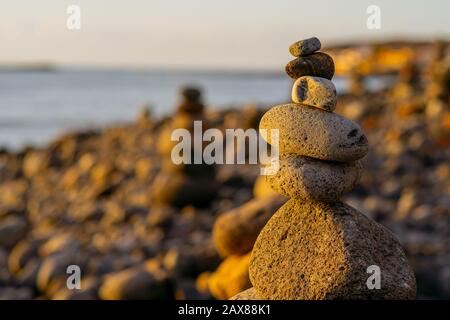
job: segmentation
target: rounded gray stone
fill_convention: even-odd
[[[342,195],[352,190],[358,182],[361,175],[362,168],[359,161],[344,163],[332,162],[317,160],[310,158],[293,155],[282,155],[280,159],[280,167],[276,174],[264,176],[274,190],[288,197],[308,199],[323,201],[334,201],[339,200]]]
[[[336,106],[337,102],[337,96],[336,89],[333,83],[329,80],[324,78],[308,76],[303,76],[295,81],[292,90],[292,99],[294,103],[300,103],[325,110],[330,112],[334,110]]]
[[[334,74],[335,68],[333,60],[330,56],[322,52],[318,52],[313,54],[299,57],[291,61],[286,65],[285,70],[288,75],[293,79],[297,79],[303,76],[316,76],[326,78],[331,80]]]
[[[321,49],[321,43],[319,39],[315,37],[311,37],[313,38],[309,38],[302,40],[298,41],[294,43],[289,47],[289,51],[293,56],[297,57],[311,54]]]
[[[279,129],[279,150],[281,154],[295,154],[323,160],[343,162],[354,161],[364,157],[368,151],[368,141],[361,129],[357,124],[335,113],[327,112],[323,110],[301,104],[287,104],[275,106],[265,113],[260,122],[260,129],[267,129],[268,135],[266,141],[272,145],[277,141],[273,141],[270,129]]]

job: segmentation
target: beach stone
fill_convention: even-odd
[[[158,228],[166,229],[170,228],[173,222],[177,212],[174,207],[166,206],[161,207],[157,206],[152,208],[149,213],[146,220],[148,226]]]
[[[333,59],[328,55],[322,52],[318,52],[311,55],[299,57],[289,62],[286,66],[285,70],[288,75],[293,79],[297,79],[303,76],[313,76],[325,78],[331,80],[334,74],[335,69]]]
[[[16,215],[12,215],[4,218],[0,220],[0,247],[8,248],[8,249],[12,247],[22,239],[25,235],[27,231],[27,223],[26,219],[20,216]]]
[[[260,121],[260,129],[279,129],[279,150],[281,154],[293,154],[310,157],[322,160],[345,162],[357,160],[365,156],[368,151],[368,140],[359,125],[337,114],[325,111],[315,108],[297,104],[286,104],[276,106],[267,111]],[[271,144],[271,136],[269,131],[266,141]]]
[[[132,268],[108,275],[99,290],[99,295],[102,300],[136,300],[159,299],[169,298],[172,296],[170,284],[168,278],[160,275],[156,273],[152,273],[138,268]]]
[[[239,293],[229,299],[230,300],[263,300],[258,294],[254,288],[255,287],[252,287]]]
[[[165,172],[161,172],[155,177],[152,189],[152,196],[156,203],[161,204],[170,204],[180,208],[190,204],[201,207],[207,206],[214,197],[215,197],[218,187],[214,180],[212,180],[206,177],[193,177]]]
[[[67,267],[71,265],[78,265],[81,269],[84,264],[80,255],[75,252],[65,252],[63,253],[59,253],[48,257],[43,260],[39,268],[36,281],[37,287],[40,291],[49,294],[51,291],[59,289],[58,288],[62,278],[65,286],[65,282],[67,279]]]
[[[27,262],[24,267],[17,272],[14,276],[16,283],[20,286],[36,287],[38,273],[41,266],[41,262],[37,258],[33,258]]]
[[[213,272],[207,271],[205,271],[198,275],[195,281],[196,289],[197,291],[203,295],[210,295],[210,293],[208,285],[209,279],[212,273]]]
[[[24,157],[22,170],[25,177],[30,178],[41,172],[45,171],[49,166],[51,161],[48,153],[40,151],[31,151],[26,153],[25,157]]]
[[[204,109],[204,105],[202,103],[196,102],[186,102],[182,103],[178,106],[177,111],[180,112],[190,113],[191,114],[202,113]]]
[[[203,294],[196,289],[195,281],[191,279],[180,279],[176,284],[175,299],[178,300],[202,300],[211,299],[210,295],[204,294]]]
[[[65,288],[55,293],[52,297],[53,300],[94,300],[98,299],[97,293],[100,283],[99,279],[91,276],[81,278],[80,289],[72,290]]]
[[[37,287],[40,291],[48,294],[50,290],[55,288],[55,283],[59,281],[63,277],[67,280],[67,267],[71,265],[77,265],[81,267],[82,264],[80,258],[77,254],[67,252],[61,253],[45,258],[39,268],[37,275],[36,283]]]
[[[298,198],[329,202],[339,200],[342,195],[352,190],[358,182],[361,175],[362,167],[359,161],[343,163],[323,161],[290,154],[292,155],[282,155],[280,159],[280,168],[276,174],[264,176],[274,190],[290,198]]]
[[[22,240],[15,245],[11,251],[8,258],[8,269],[10,273],[14,274],[20,271],[32,258],[37,257],[40,241],[32,240],[34,241],[26,240]]]
[[[196,265],[195,256],[190,252],[188,248],[172,248],[165,254],[162,262],[165,268],[170,272],[178,276],[182,276],[186,277],[191,276],[196,273]]]
[[[339,202],[328,203],[291,199],[277,211],[258,237],[253,250],[249,269],[251,282],[260,296],[264,298],[277,300],[312,299],[414,299],[416,292],[415,277],[398,240],[389,230],[347,205]],[[381,288],[369,290],[367,284],[368,279],[371,274],[367,273],[367,267],[377,265],[381,271]]]
[[[306,39],[302,40],[301,40],[294,43],[289,47],[289,51],[293,56],[297,57],[311,54],[321,49],[321,43],[319,39],[315,37],[314,37]]]
[[[69,252],[67,251],[74,252],[80,250],[81,246],[78,240],[74,236],[69,233],[60,233],[62,234],[57,234],[51,237],[44,243],[40,246],[39,251],[39,256],[45,257],[56,253],[65,252]]]
[[[182,89],[181,87],[180,93],[181,95],[186,101],[195,102],[199,101],[201,97],[201,91],[199,88],[193,87],[183,87]]]
[[[204,106],[201,100],[201,90],[197,88],[193,87],[183,87],[180,92],[183,99],[183,102],[178,106],[177,111],[178,112],[194,114],[196,113],[200,113],[204,110]]]
[[[205,131],[211,127],[208,121],[202,113],[194,113],[194,114],[183,112],[181,113],[177,113],[172,117],[170,121],[163,125],[159,131],[156,144],[158,153],[165,158],[168,158],[166,162],[172,162],[172,152],[174,147],[180,143],[180,141],[172,140],[172,135],[175,130],[184,129],[188,131],[192,135],[194,134],[195,124],[196,121],[201,121],[203,131]],[[185,160],[189,160],[186,157],[190,156],[190,163],[194,163],[194,156],[196,152],[202,155],[204,148],[210,143],[207,141],[203,141],[201,146],[197,146],[194,142],[194,139],[191,139],[190,146],[191,154],[184,154]],[[178,167],[181,165],[173,165]],[[180,171],[179,169],[175,171]]]
[[[8,254],[6,250],[2,248],[0,248],[0,270],[6,270],[8,262]]]
[[[223,256],[245,254],[251,250],[258,235],[264,226],[273,214],[286,200],[284,197],[277,195],[267,197],[254,199],[237,208],[222,214],[216,220],[213,227],[212,236],[214,244],[218,251]]]
[[[292,99],[294,103],[301,103],[328,111],[334,111],[337,103],[337,96],[336,89],[333,83],[329,80],[324,78],[307,76],[303,76],[295,81],[292,91]]]
[[[150,105],[146,104],[147,105],[143,105],[140,109],[136,120],[136,125],[142,127],[147,128],[145,127],[150,127],[152,123],[151,111],[152,107]]]
[[[250,252],[242,256],[229,256],[220,264],[216,271],[211,274],[208,280],[208,286],[211,293],[216,299],[227,299],[246,289],[251,287],[248,270],[250,259]]]

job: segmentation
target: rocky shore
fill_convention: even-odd
[[[252,106],[220,111],[203,106],[199,92],[184,90],[177,114],[163,119],[153,119],[149,110],[144,109],[135,122],[101,129],[69,133],[41,148],[28,147],[18,152],[0,150],[0,299],[226,299],[251,287],[248,269],[252,247],[259,233],[271,216],[288,199],[271,193],[268,183],[260,182],[258,165],[225,165],[171,168],[166,152],[169,145],[165,133],[174,126],[188,128],[193,120],[200,118],[215,128],[257,128],[267,108]],[[324,201],[334,198],[333,192],[343,196],[342,201],[396,233],[417,279],[417,298],[450,298],[450,113],[449,107],[450,75],[447,45],[436,44],[431,57],[421,60],[413,55],[397,74],[395,85],[383,91],[367,92],[364,80],[366,74],[355,69],[350,76],[350,91],[337,99],[333,94],[306,97],[294,90],[293,101],[324,107],[322,112],[334,113],[360,124],[370,144],[368,154],[360,160],[363,169],[349,161],[361,158],[364,154],[329,153],[318,147],[310,150],[313,158],[283,157],[284,169],[278,174],[286,178],[300,172],[292,172],[292,167],[313,168],[319,165],[333,173],[328,185],[336,181],[345,181],[330,190],[296,187],[283,191],[290,197],[302,197],[312,193]],[[296,65],[288,70],[298,81],[294,87],[306,86],[329,92],[330,85],[327,81],[301,77],[293,72],[302,66]],[[82,272],[81,290],[69,290],[66,285],[68,265],[79,265]],[[297,148],[302,132],[297,132],[284,149],[287,153]],[[306,108],[304,116],[316,124],[315,114]],[[314,63],[329,65],[329,59],[321,55]],[[320,71],[316,76],[328,80],[330,73]],[[315,159],[340,161],[345,164],[323,163]],[[292,54],[300,55],[302,48],[297,47]],[[288,205],[300,206],[290,199]],[[282,121],[296,121],[288,117]]]

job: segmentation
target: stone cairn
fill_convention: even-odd
[[[352,189],[358,182],[362,168],[359,160],[368,153],[368,140],[358,125],[333,112],[337,101],[335,86],[330,81],[334,74],[334,64],[332,58],[326,54],[318,51],[322,45],[316,37],[294,43],[289,51],[297,58],[286,65],[286,73],[295,80],[292,92],[293,103],[273,107],[261,118],[260,129],[279,129],[280,168],[276,174],[266,177],[272,188],[290,199],[275,213],[260,233],[254,245],[250,261],[249,274],[253,287],[237,295],[231,299],[410,299],[415,297],[416,290],[415,277],[398,240],[390,231],[348,205],[340,201],[341,196]]]
[[[173,147],[179,142],[171,140],[172,131],[182,128],[189,131],[193,138],[194,132],[194,121],[202,121],[203,130],[206,130],[208,126],[206,118],[204,114],[204,105],[201,98],[201,91],[193,87],[186,87],[181,90],[182,101],[178,106],[175,116],[161,129],[159,137],[158,150],[163,160],[161,171],[155,178],[152,190],[154,201],[160,204],[181,207],[188,205],[193,205],[201,207],[206,206],[215,197],[217,190],[217,185],[214,180],[215,172],[215,167],[204,163],[200,164],[194,164],[194,153],[203,153],[203,146],[200,148],[194,144],[194,138],[191,139],[191,164],[175,164],[171,159]]]

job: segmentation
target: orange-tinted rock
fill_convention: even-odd
[[[335,203],[312,202],[303,200],[290,199],[270,220],[257,239],[253,251],[249,270],[251,281],[257,292],[262,298],[287,300],[302,299],[414,299],[416,292],[415,277],[398,240],[390,231],[349,206],[339,202]],[[375,265],[381,269],[381,289],[368,289],[367,282],[369,277],[368,268]]]

